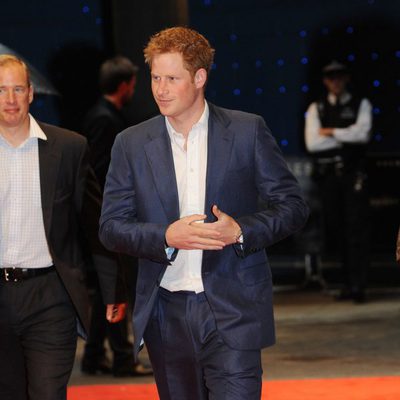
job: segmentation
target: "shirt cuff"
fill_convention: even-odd
[[[171,260],[173,255],[175,251],[175,248],[171,247],[166,247],[165,250],[166,255],[169,261],[170,260]]]

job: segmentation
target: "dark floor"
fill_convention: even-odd
[[[281,379],[295,379],[335,377],[400,375],[400,289],[377,289],[368,291],[368,303],[357,306],[350,302],[334,302],[330,293],[315,289],[277,288],[275,295],[275,309],[277,336],[277,345],[263,351],[262,355],[264,372],[264,379],[274,380]],[[79,342],[77,357],[70,384],[76,385],[154,382],[152,378],[115,378],[106,375],[90,376],[82,375],[79,368],[83,342]],[[148,361],[145,351],[141,356],[143,361]]]

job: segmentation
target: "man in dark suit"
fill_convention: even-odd
[[[102,95],[86,115],[83,125],[82,132],[88,140],[91,157],[91,162],[97,179],[103,192],[107,172],[111,156],[111,151],[116,135],[128,126],[121,109],[131,100],[134,93],[138,68],[128,58],[121,56],[116,56],[107,60],[101,65],[99,73],[99,84]],[[133,348],[128,336],[128,321],[124,319],[116,324],[109,324],[104,317],[104,305],[97,277],[96,271],[92,269],[89,273],[89,282],[92,295],[91,332],[86,342],[81,367],[82,372],[95,375],[97,372],[108,373],[112,372],[116,377],[152,375],[152,369],[139,362],[134,362]],[[136,279],[136,258],[119,254],[117,258],[133,298]],[[113,354],[113,362],[111,367],[104,344],[107,337]]]
[[[261,117],[251,114],[219,108],[205,101],[204,92],[214,53],[207,40],[197,32],[187,28],[177,27],[162,31],[151,38],[145,50],[145,58],[151,69],[152,91],[162,115],[126,130],[117,136],[106,181],[100,225],[100,237],[105,246],[115,251],[124,252],[140,257],[133,322],[135,342],[134,347],[138,352],[144,338],[153,367],[160,398],[164,400],[210,399],[249,400],[261,399],[261,349],[274,343],[274,329],[271,273],[264,248],[300,229],[307,219],[308,211],[297,182],[288,169],[279,149]]]
[[[99,188],[89,165],[86,139],[76,133],[38,122],[29,114],[29,106],[33,99],[33,90],[26,65],[15,56],[1,55],[0,60],[0,283],[0,399],[5,400],[66,400],[66,387],[73,366],[78,333],[85,337],[89,328],[88,301],[84,278],[84,270],[89,250],[93,253],[95,262],[98,267],[109,321],[118,321],[123,317],[125,305],[120,290],[116,264],[112,256],[98,241],[95,232],[98,228],[96,221],[100,214],[100,197]]]
[[[111,149],[117,134],[129,126],[122,111],[124,106],[132,99],[135,89],[137,77],[138,67],[127,58],[122,56],[117,56],[106,60],[101,66],[99,73],[99,84],[101,96],[96,103],[88,112],[83,122],[82,131],[88,140],[90,149],[92,166],[102,189],[103,188],[111,156]]]

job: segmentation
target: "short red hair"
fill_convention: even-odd
[[[193,77],[199,69],[204,68],[209,75],[213,61],[215,51],[210,45],[207,39],[195,30],[184,27],[173,27],[161,31],[151,37],[144,51],[145,62],[151,67],[153,58],[157,54],[172,53],[176,52],[182,55],[185,68],[188,70]]]

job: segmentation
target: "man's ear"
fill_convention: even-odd
[[[200,69],[196,71],[194,78],[195,87],[200,88],[204,87],[207,80],[207,73],[205,69],[204,68],[200,68]]]
[[[33,86],[31,83],[29,86],[29,94],[28,98],[29,100],[29,104],[31,104],[33,100],[34,95],[34,91]]]

